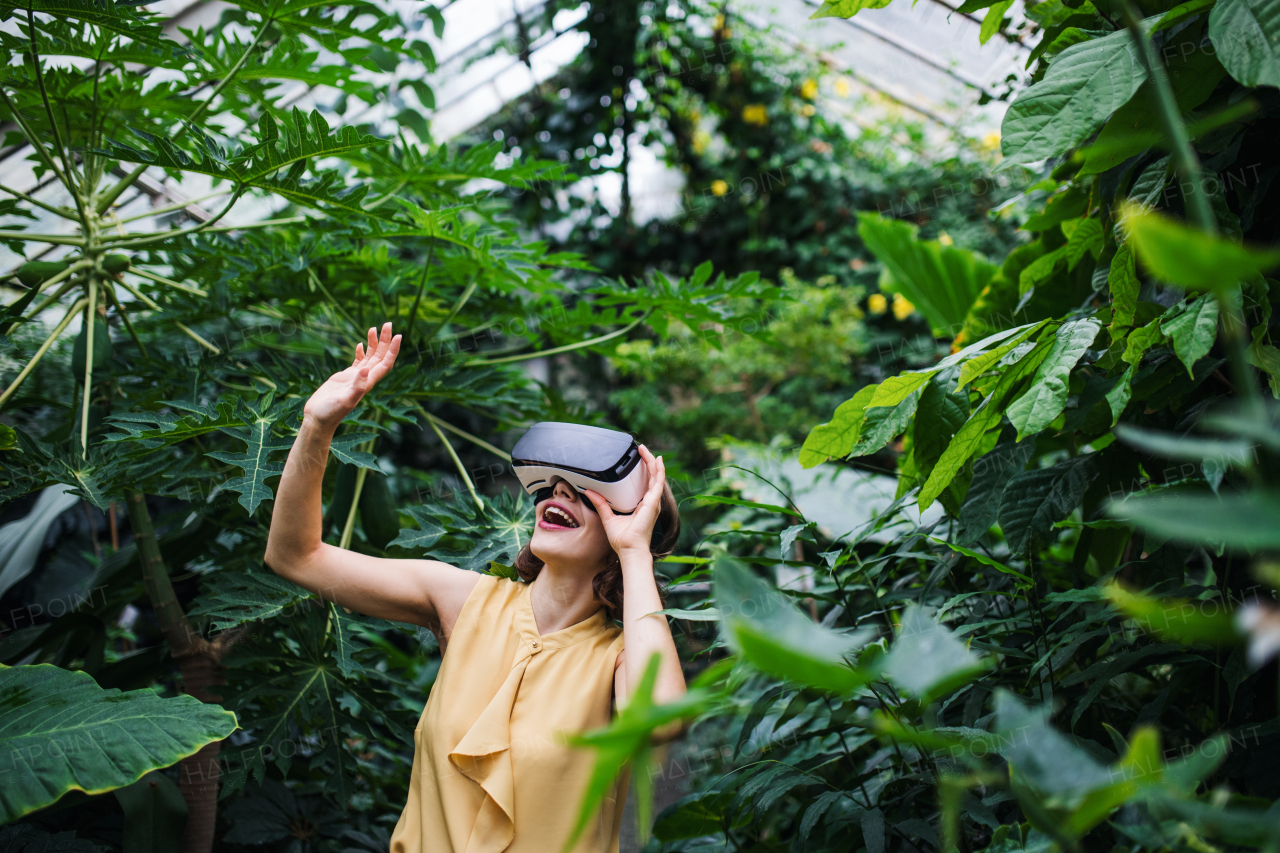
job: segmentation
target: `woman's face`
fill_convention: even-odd
[[[560,568],[587,568],[594,572],[602,567],[612,550],[601,520],[587,496],[580,493],[563,479],[555,481],[553,495],[535,506],[536,521],[530,544],[531,552],[545,563]]]

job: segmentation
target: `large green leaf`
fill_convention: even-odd
[[[875,632],[867,628],[852,634],[840,634],[817,625],[774,587],[759,578],[740,562],[722,553],[716,560],[713,575],[714,594],[721,614],[721,629],[728,644],[758,669],[775,676],[833,692],[849,692],[874,676],[873,672],[859,670],[845,659],[872,638]]]
[[[988,396],[954,436],[921,489],[918,504],[922,511],[932,504],[982,444],[984,434],[999,424],[1009,399],[1046,358],[1052,346],[1052,342],[1041,340],[1006,370]]]
[[[1168,282],[1192,289],[1209,290],[1234,286],[1240,281],[1249,280],[1280,264],[1280,250],[1247,247],[1183,224],[1153,211],[1146,211],[1131,203],[1123,206],[1123,226],[1129,230],[1130,240],[1143,264],[1151,273]]]
[[[992,661],[975,655],[950,631],[931,617],[922,607],[912,604],[903,612],[897,634],[888,654],[883,659],[881,672],[898,686],[926,704],[944,696],[991,667]]]
[[[1177,355],[1186,367],[1189,375],[1194,378],[1193,366],[1201,358],[1207,355],[1217,337],[1218,313],[1218,301],[1213,295],[1207,294],[1199,297],[1190,304],[1185,312],[1172,320],[1162,322],[1160,330],[1171,338]]]
[[[162,698],[150,689],[127,691],[100,688],[88,673],[68,671],[49,664],[0,668],[0,750],[6,766],[5,781],[0,788],[0,821],[9,822],[54,802],[70,790],[94,794],[128,786],[151,770],[166,767],[198,751],[204,745],[227,737],[237,727],[236,714],[188,695]]]
[[[1024,470],[1035,449],[1035,436],[1019,443],[1011,436],[998,444],[988,453],[975,460],[973,479],[959,514],[961,527],[957,539],[962,544],[968,544],[987,532],[996,522],[1004,491],[1009,481],[1016,475]]]
[[[1071,371],[1095,338],[1100,328],[1099,322],[1091,317],[1066,323],[1057,330],[1051,350],[1039,367],[1027,391],[1009,406],[1006,413],[1018,432],[1018,440],[1029,434],[1037,433],[1049,425],[1065,409],[1068,393],[1067,383]]]
[[[1280,0],[1218,0],[1209,17],[1209,34],[1221,63],[1236,81],[1246,86],[1280,86]]]
[[[1224,543],[1236,549],[1270,549],[1280,547],[1280,490],[1255,490],[1250,492],[1216,495],[1207,493],[1163,492],[1132,496],[1109,504],[1108,513],[1159,536],[1189,543],[1210,544]]]
[[[1135,621],[1145,630],[1154,634],[1162,640],[1189,643],[1204,642],[1223,645],[1238,643],[1240,638],[1232,612],[1221,599],[1193,600],[1170,598],[1156,598],[1133,592],[1114,582],[1105,586],[1107,596],[1116,608]]]
[[[858,214],[858,232],[865,243],[891,274],[891,282],[881,284],[882,290],[901,293],[928,319],[936,336],[953,337],[962,329],[967,312],[996,271],[996,267],[970,252],[931,241],[917,240],[918,226],[861,210]]]
[[[1034,536],[1046,533],[1080,503],[1089,484],[1098,473],[1096,453],[1070,459],[1049,467],[1022,472],[1013,477],[1005,488],[999,512],[999,522],[1011,552],[1022,555],[1031,545]]]
[[[887,7],[892,0],[824,0],[820,8],[811,15],[809,19],[815,19],[827,17],[835,17],[848,18],[853,16],[863,9],[874,9]]]
[[[865,416],[867,406],[877,389],[877,385],[868,385],[859,390],[853,397],[838,406],[829,422],[816,426],[805,439],[799,454],[799,462],[803,468],[811,468],[831,458],[844,458],[848,456],[857,442]]]
[[[1002,124],[1001,148],[1005,158],[1001,166],[1034,162],[1062,154],[1098,130],[1106,120],[1130,99],[1147,78],[1128,30],[1122,29],[1106,36],[1071,46],[1056,57],[1042,79],[1021,93],[1008,110]]]

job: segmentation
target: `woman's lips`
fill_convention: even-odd
[[[548,522],[544,519],[540,518],[537,522],[538,527],[545,530],[573,530],[579,528],[574,528],[564,525],[553,524]]]

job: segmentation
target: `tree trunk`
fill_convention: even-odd
[[[209,689],[225,682],[219,671],[222,658],[243,633],[240,629],[222,633],[211,643],[193,629],[175,595],[158,544],[153,524],[142,493],[130,490],[127,494],[130,521],[143,571],[144,583],[161,628],[169,644],[171,656],[178,662],[183,680],[183,691],[206,703],[218,703],[221,698]],[[178,787],[188,807],[188,819],[180,844],[180,853],[211,853],[214,838],[220,772],[219,759],[221,741],[214,741],[180,762]]]

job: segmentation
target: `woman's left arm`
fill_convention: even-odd
[[[623,612],[624,649],[615,672],[615,697],[619,707],[623,706],[645,671],[653,654],[661,656],[653,694],[654,703],[669,703],[686,693],[686,683],[667,617],[657,612],[663,609],[654,573],[653,558],[649,546],[665,484],[665,465],[642,444],[639,449],[648,471],[648,488],[640,504],[630,516],[616,515],[602,496],[592,490],[584,490],[599,512],[611,544],[620,559],[624,593]],[[674,736],[681,727],[677,724],[668,731],[659,732],[659,738]]]

